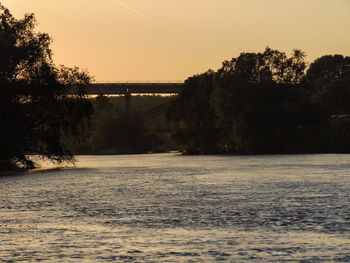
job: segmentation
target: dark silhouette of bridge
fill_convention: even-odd
[[[124,95],[125,101],[125,111],[130,112],[132,94],[170,94],[177,94],[183,87],[185,83],[179,82],[129,82],[118,82],[114,83],[110,82],[95,82],[90,85],[85,91],[87,95]],[[146,114],[149,117],[156,115],[160,112],[164,111],[168,104],[163,104],[165,105],[160,105],[151,110]],[[76,91],[72,90],[68,92],[75,95]]]
[[[124,95],[129,96],[132,94],[177,94],[183,87],[184,83],[170,83],[172,82],[166,83],[155,82],[153,83],[131,83],[125,82],[127,83],[94,83],[86,90],[87,94],[92,95]]]

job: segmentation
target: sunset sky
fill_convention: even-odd
[[[223,60],[237,56],[242,52],[252,52],[263,51],[266,46],[290,53],[295,48],[301,49],[307,53],[307,59],[312,60],[322,55],[339,53],[345,55],[350,55],[350,0],[2,0],[1,3],[8,8],[19,19],[26,13],[35,13],[38,21],[38,31],[49,33],[53,40],[52,47],[56,64],[71,66],[76,65],[89,71],[97,81],[141,81],[145,80],[172,81],[181,81],[194,74],[203,72],[209,69],[217,69]]]

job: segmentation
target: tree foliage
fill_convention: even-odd
[[[211,105],[208,98],[209,98],[214,89],[214,71],[209,71],[201,75],[197,75],[190,78],[185,81],[185,87],[182,92],[178,95],[176,100],[173,100],[167,112],[167,118],[172,121],[174,132],[173,137],[176,142],[185,148],[187,153],[211,153],[216,147],[216,137],[218,132],[215,126],[215,115],[214,110]]]
[[[90,83],[90,76],[77,68],[58,67],[53,64],[50,46],[51,40],[47,34],[34,31],[36,23],[34,14],[26,14],[23,19],[15,19],[7,8],[0,5],[0,116],[1,120],[0,139],[0,167],[5,168],[18,166],[29,168],[34,167],[34,163],[26,156],[30,154],[37,154],[58,162],[73,160],[73,156],[61,143],[63,133],[76,133],[82,128],[81,124],[86,120],[92,112],[92,108],[89,102],[84,98],[84,88]],[[73,96],[67,95],[67,89],[75,89],[77,95]]]
[[[344,140],[350,139],[347,126],[344,121],[340,121],[335,125],[333,120],[334,116],[343,116],[349,113],[350,77],[349,57],[338,56],[325,56],[315,61],[308,68],[305,58],[305,54],[299,50],[295,50],[290,58],[283,52],[267,48],[263,53],[243,53],[239,56],[229,61],[224,61],[221,68],[215,72],[211,71],[189,78],[185,83],[185,88],[172,103],[167,115],[173,129],[173,138],[182,145],[184,151],[188,153],[230,153],[251,154],[274,153],[289,153],[350,151],[350,147],[344,147]],[[341,139],[337,141],[331,138],[340,134],[338,129],[343,130]]]
[[[313,98],[315,102],[324,105],[332,115],[341,115],[350,114],[350,102],[349,104],[350,96],[350,57],[345,57],[341,55],[328,55],[317,59],[311,64],[307,72],[306,78],[312,87],[313,91]]]
[[[125,113],[125,98],[121,97],[107,97],[101,95],[91,100],[94,109],[94,113],[91,117],[91,127],[83,131],[78,137],[84,137],[85,141],[78,141],[76,136],[66,136],[64,141],[65,145],[75,153],[80,154],[131,154],[153,152],[164,147],[169,147],[169,145],[163,145],[163,141],[150,125],[150,120],[143,115],[153,105],[159,104],[168,98],[152,96],[133,96],[131,106],[132,111]],[[160,123],[156,123],[158,127]]]

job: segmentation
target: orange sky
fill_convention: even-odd
[[[350,0],[0,0],[18,19],[28,12],[35,13],[39,24],[37,29],[50,34],[53,39],[52,47],[56,64],[86,68],[98,81],[173,80],[181,81],[194,74],[203,72],[210,68],[217,69],[223,60],[237,56],[242,52],[263,51],[266,46],[290,53],[295,48],[301,49],[308,54],[308,60],[327,54],[339,53],[350,56]]]

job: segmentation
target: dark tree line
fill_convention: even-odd
[[[28,158],[28,154],[36,154],[59,162],[73,160],[73,156],[62,142],[63,135],[68,133],[77,134],[85,127],[92,112],[92,107],[90,103],[84,96],[84,88],[91,82],[88,74],[75,68],[58,67],[53,64],[50,46],[51,40],[47,34],[39,33],[34,30],[36,22],[33,14],[28,14],[22,19],[17,19],[13,17],[9,10],[0,4],[0,131],[0,169],[7,169],[13,167],[21,167],[30,168],[34,167],[34,163]],[[77,96],[66,96],[66,90],[75,88]]]
[[[107,97],[102,95],[90,100],[94,109],[94,113],[91,117],[90,127],[87,128],[78,135],[67,134],[63,140],[65,145],[75,154],[128,154],[145,153],[155,151],[163,142],[150,128],[141,111],[142,109],[147,108],[147,99],[152,101],[152,98],[157,104],[158,100],[163,101],[162,97],[136,97],[132,98],[132,111],[125,113],[125,99],[122,97]],[[140,105],[143,101],[146,105],[142,105],[140,110],[136,110],[135,107]]]
[[[317,59],[308,66],[305,60],[305,54],[299,50],[295,50],[292,56],[288,57],[285,53],[268,48],[262,53],[244,53],[230,61],[223,62],[222,66],[217,72],[211,71],[188,78],[185,83],[185,87],[173,101],[167,113],[167,117],[173,127],[173,139],[180,144],[184,152],[205,154],[213,153],[254,154],[294,153],[350,152],[350,84],[350,57],[345,57],[341,55],[325,56]]]

